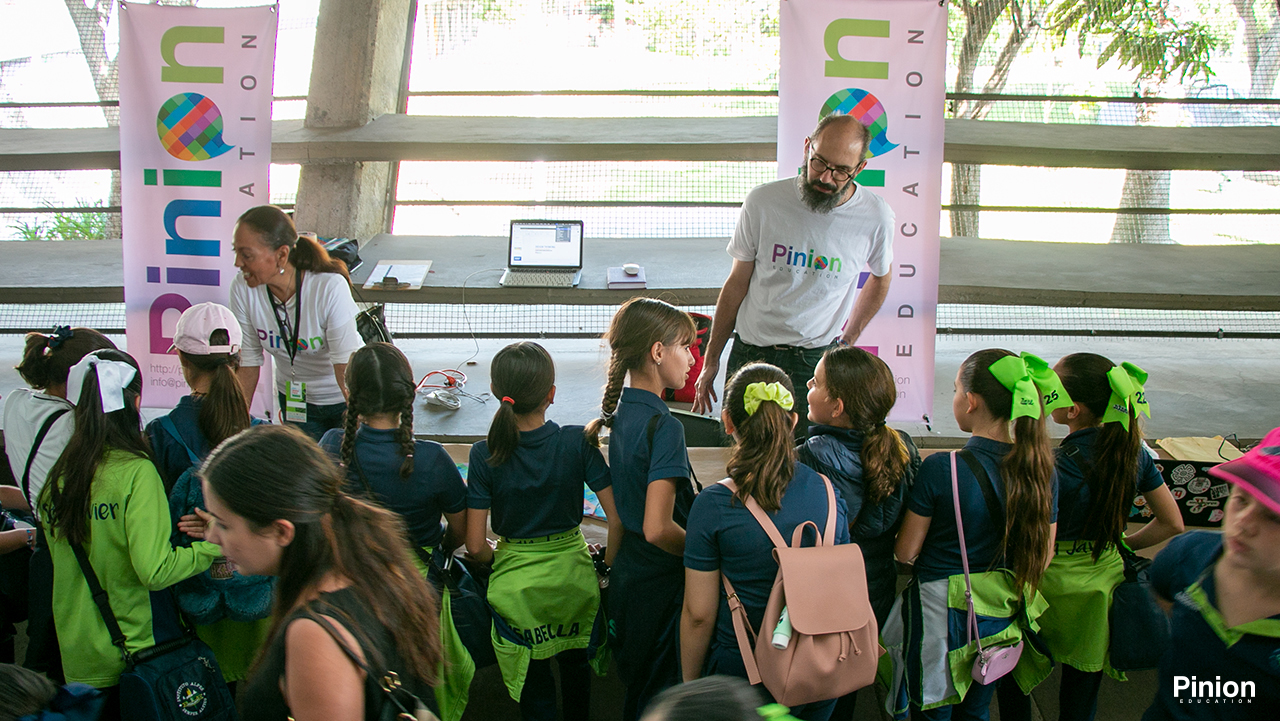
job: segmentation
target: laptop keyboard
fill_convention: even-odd
[[[573,282],[577,271],[550,271],[518,270],[508,269],[503,278],[501,284],[505,287],[573,287]]]

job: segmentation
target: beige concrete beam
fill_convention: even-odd
[[[409,20],[410,0],[322,0],[319,12],[306,117],[303,126],[311,131],[362,128],[376,117],[398,111]],[[356,157],[323,158],[302,167],[294,216],[297,227],[328,236],[367,238],[389,229],[390,200],[395,176],[391,163]]]
[[[408,116],[387,114],[355,128],[306,127],[303,120],[273,122],[273,162],[310,164],[409,160],[492,161],[697,160],[772,161],[776,159],[776,117],[715,118],[545,118]],[[1127,169],[1280,171],[1280,127],[1158,128],[947,120],[944,157],[946,161],[1019,166],[1123,168]],[[114,128],[93,129],[0,129],[0,170],[55,170],[89,168],[118,168],[119,138]]]

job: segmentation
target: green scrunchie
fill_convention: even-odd
[[[1070,397],[1057,374],[1048,363],[1039,357],[1030,353],[1023,352],[1021,356],[1035,385],[1039,392],[1043,402],[1045,415],[1058,408],[1068,408],[1073,406],[1074,402]]]
[[[1134,409],[1134,417],[1143,414],[1151,418],[1149,406],[1145,398],[1144,384],[1150,375],[1134,364],[1126,362],[1109,370],[1107,376],[1112,392],[1102,422],[1119,422],[1128,431],[1130,424],[1130,407]]]
[[[744,408],[748,416],[754,415],[762,402],[769,401],[774,402],[785,410],[790,411],[794,406],[794,400],[792,394],[778,382],[767,383],[761,382],[748,384],[744,392]]]
[[[1041,418],[1042,414],[1039,393],[1025,361],[1018,356],[1005,356],[991,365],[989,369],[993,376],[1007,389],[1013,393],[1011,420],[1015,420],[1020,417]]]

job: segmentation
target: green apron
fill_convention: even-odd
[[[441,721],[460,721],[468,703],[470,686],[476,671],[475,663],[464,645],[455,627],[451,610],[451,598],[447,589],[441,594],[440,633],[443,660],[440,671],[440,683],[434,688],[434,694],[441,712]]]
[[[269,617],[253,621],[244,622],[225,619],[209,624],[196,626],[197,635],[213,652],[226,682],[231,683],[247,679],[254,660],[267,639],[271,621]]]
[[[591,663],[597,674],[604,676],[609,661],[604,653],[599,586],[588,550],[579,528],[536,539],[500,539],[494,554],[493,572],[489,580],[488,599],[493,609],[509,626],[508,633],[500,633],[496,626],[491,633],[498,664],[511,697],[518,702],[522,692],[529,661],[547,659],[563,651],[598,647]]]
[[[1040,634],[1056,660],[1084,672],[1104,671],[1117,680],[1127,680],[1124,674],[1109,667],[1109,614],[1113,591],[1123,580],[1123,562],[1115,547],[1107,548],[1095,564],[1092,555],[1092,543],[1087,541],[1062,541],[1057,543],[1055,555],[1038,587],[1050,606],[1039,620],[1042,628]]]

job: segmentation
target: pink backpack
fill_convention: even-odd
[[[796,527],[789,546],[773,522],[750,496],[744,504],[772,540],[779,570],[764,612],[761,634],[751,628],[745,607],[740,602],[728,577],[721,574],[740,650],[750,683],[763,685],[778,702],[789,707],[836,698],[873,683],[880,655],[884,653],[878,642],[878,626],[871,608],[862,553],[857,544],[836,545],[837,504],[833,487],[824,475],[829,511],[823,534],[811,520]],[[785,607],[792,629],[790,641],[782,650],[773,645],[773,635]],[[814,547],[801,546],[804,528],[812,528],[817,539]],[[737,487],[730,478],[720,482],[737,495]]]

